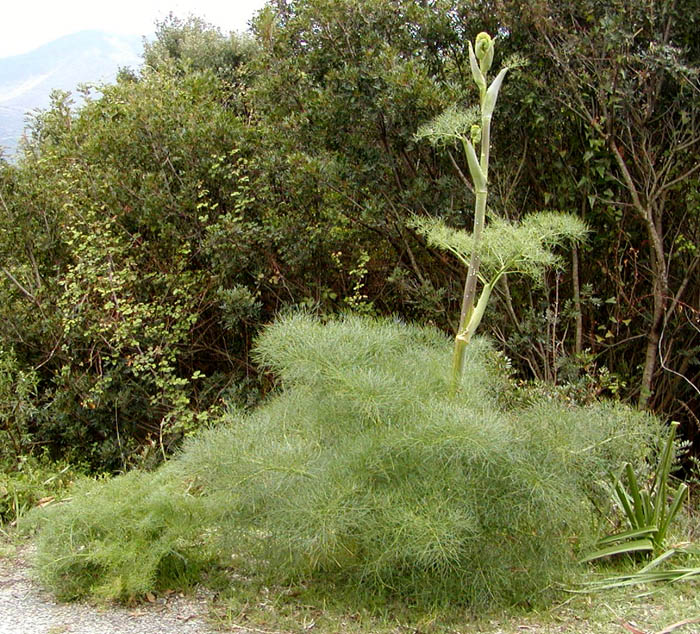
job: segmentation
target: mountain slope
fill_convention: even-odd
[[[98,31],[84,31],[63,37],[26,54],[0,59],[0,144],[8,155],[13,154],[24,127],[25,114],[39,108],[46,108],[50,102],[50,92],[55,89],[74,91],[79,83],[113,81],[119,68],[125,66],[138,66],[141,61],[142,42],[140,37],[116,35]]]

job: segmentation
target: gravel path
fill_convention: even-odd
[[[12,556],[0,557],[0,634],[161,634],[173,632],[180,634],[213,634],[214,630],[207,625],[201,615],[206,614],[207,609],[206,600],[202,597],[186,597],[176,594],[161,598],[155,598],[153,603],[130,608],[113,607],[99,608],[83,603],[57,604],[51,594],[43,590],[29,578],[27,560],[30,553],[29,548],[25,546]]]

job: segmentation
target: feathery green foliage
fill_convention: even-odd
[[[49,518],[42,531],[36,563],[39,579],[51,587],[59,599],[68,600],[89,596],[102,600],[131,599],[152,590],[186,585],[198,579],[201,568],[212,560],[208,550],[208,530],[212,525],[204,499],[188,492],[187,483],[172,475],[167,466],[154,475],[135,470],[119,477],[95,482],[86,480],[76,484],[73,501],[42,510]]]
[[[478,125],[480,118],[478,107],[472,107],[468,109],[461,109],[453,104],[434,118],[420,126],[414,136],[417,141],[426,140],[435,146],[452,144],[456,141],[462,142],[463,139],[469,138],[473,125]]]
[[[252,414],[230,413],[228,422],[189,440],[181,454],[153,475],[132,473],[87,490],[49,516],[40,533],[39,564],[44,582],[71,597],[88,593],[123,599],[163,583],[175,564],[185,580],[198,576],[203,558],[215,552],[225,563],[239,562],[247,574],[263,575],[274,583],[319,582],[377,599],[397,598],[424,606],[447,602],[479,607],[540,601],[545,588],[566,579],[582,548],[590,548],[597,536],[593,500],[600,494],[595,485],[621,460],[635,462],[642,457],[655,428],[651,419],[618,405],[600,405],[584,409],[543,399],[509,409],[502,406],[504,391],[512,389],[487,343],[477,338],[466,354],[467,379],[455,398],[448,396],[450,343],[440,332],[395,321],[352,317],[324,322],[306,315],[291,315],[268,328],[257,342],[257,360],[281,379],[281,391]]]
[[[546,268],[563,265],[562,259],[551,249],[569,241],[578,242],[584,239],[587,232],[585,224],[576,216],[553,211],[546,211],[529,214],[517,224],[495,216],[484,229],[481,237],[480,250],[481,262],[480,277],[493,285],[501,275],[511,273],[519,273],[538,281]],[[474,239],[472,234],[462,230],[450,228],[437,218],[414,217],[412,224],[417,231],[425,236],[429,245],[451,252],[467,267],[474,247]]]
[[[573,215],[549,211],[530,214],[517,224],[498,218],[493,219],[489,225],[471,233],[448,227],[440,219],[414,217],[412,223],[415,229],[426,237],[429,244],[453,253],[467,268],[467,285],[464,290],[467,298],[470,278],[479,278],[483,284],[477,304],[467,311],[468,319],[462,321],[455,340],[450,391],[453,395],[456,391],[464,371],[463,362],[464,349],[479,326],[487,307],[492,291],[501,277],[509,273],[523,274],[535,280],[539,279],[546,268],[560,264],[561,260],[553,251],[554,247],[566,242],[578,242],[584,238],[587,230],[585,224]]]

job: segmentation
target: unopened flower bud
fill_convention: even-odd
[[[471,140],[473,145],[477,145],[481,140],[481,128],[478,124],[471,125]]]
[[[482,32],[477,35],[475,42],[475,54],[480,63],[481,71],[485,76],[492,64],[494,55],[494,44],[492,39],[489,34]]]

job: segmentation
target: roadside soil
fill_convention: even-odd
[[[252,613],[245,616],[242,611],[233,618],[221,615],[218,629],[206,621],[206,615],[212,614],[211,597],[203,591],[187,596],[177,593],[150,597],[150,601],[132,607],[102,606],[86,603],[58,603],[52,594],[41,588],[31,577],[32,544],[22,543],[14,551],[0,548],[0,634],[170,634],[214,634],[223,630],[240,634],[304,634],[310,631],[315,634],[401,634],[426,632],[446,634],[700,634],[700,594],[697,584],[686,584],[646,597],[635,596],[638,591],[591,595],[578,595],[543,613],[534,613],[494,620],[487,618],[478,623],[441,625],[433,622],[419,626],[372,622],[358,623],[309,606],[300,606],[284,616],[277,614],[281,604],[266,599],[260,606],[248,605]],[[277,610],[270,611],[268,603],[277,604]]]

